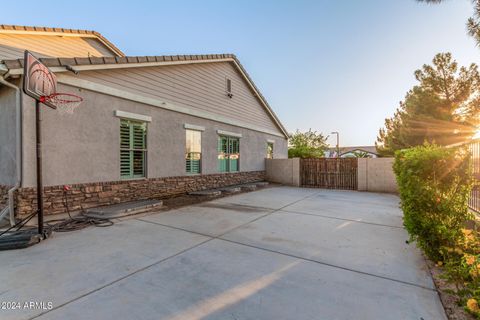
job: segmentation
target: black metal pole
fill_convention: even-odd
[[[38,228],[38,232],[42,237],[44,233],[43,219],[44,215],[43,209],[43,192],[42,169],[42,157],[41,134],[41,124],[40,101],[36,100],[35,108],[36,122],[36,163],[37,185],[37,208]]]

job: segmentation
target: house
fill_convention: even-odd
[[[349,157],[360,157],[377,158],[379,155],[377,151],[375,146],[353,146],[351,147],[341,147],[339,151],[340,157],[344,158]],[[326,151],[325,156],[328,157],[336,157],[337,152],[336,148],[331,148]]]
[[[127,56],[103,36],[93,31],[0,25],[0,199],[9,199],[10,210],[14,207],[17,215],[23,216],[36,210],[36,190],[34,100],[22,92],[23,52],[27,48],[56,74],[58,82],[57,91],[79,95],[85,100],[73,115],[64,115],[47,107],[42,108],[43,170],[46,214],[65,212],[63,200],[63,185],[71,185],[70,209],[75,210],[141,199],[161,198],[191,191],[264,180],[265,158],[286,158],[288,133],[236,57],[231,54],[162,56]]]

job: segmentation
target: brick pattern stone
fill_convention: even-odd
[[[137,200],[156,199],[163,199],[184,194],[189,192],[229,186],[239,184],[265,180],[265,171],[253,171],[251,172],[225,173],[219,174],[197,175],[148,179],[129,180],[71,185],[68,194],[68,207],[72,211]],[[44,206],[45,214],[58,214],[66,212],[66,207],[64,203],[63,186],[50,186],[44,188]],[[36,210],[36,188],[20,188],[16,194],[16,216],[25,216]]]
[[[4,185],[0,185],[0,210],[7,204],[8,200],[8,190],[12,187],[10,186]]]

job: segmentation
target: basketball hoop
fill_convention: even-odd
[[[82,103],[83,99],[82,97],[73,94],[65,93],[56,93],[46,96],[40,96],[40,102],[55,106],[59,113],[64,114],[73,114],[77,107]]]
[[[55,75],[49,68],[36,58],[29,52],[25,50],[24,67],[24,84],[23,88],[25,93],[36,100],[51,108],[56,109],[62,114],[73,114],[76,108],[80,105],[83,100],[80,96],[68,93],[57,93],[57,80]]]

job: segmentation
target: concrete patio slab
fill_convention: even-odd
[[[130,220],[105,228],[97,228],[93,227],[72,233],[57,233],[51,238],[35,246],[21,250],[0,252],[0,301],[51,301],[54,305],[58,306],[93,291],[134,272],[194,246],[208,239],[199,235],[134,220]],[[23,310],[0,310],[0,319],[27,319],[33,316],[40,314],[42,310],[21,309]]]
[[[198,247],[122,280],[108,287],[77,300],[61,308],[49,312],[39,319],[59,320],[68,319],[168,319],[172,320],[201,319],[254,319],[258,320],[285,319],[393,319],[446,319],[441,305],[434,291],[346,271],[218,240],[212,240]]]
[[[341,192],[326,191],[312,196],[306,199],[283,208],[282,210],[287,211],[312,214],[327,217],[352,220],[400,227],[404,226],[402,218],[403,214],[399,207],[398,198],[390,195],[374,194],[378,197],[373,198],[371,194],[352,192],[345,194]]]
[[[410,283],[430,288],[435,288],[423,258],[419,251],[405,243],[408,236],[404,229],[326,218],[317,216],[284,212],[277,212],[226,234],[220,238],[279,252],[359,271]]]
[[[53,238],[27,249],[0,253],[0,301],[21,301],[52,302],[52,310],[32,309],[0,310],[0,319],[139,319],[143,320],[218,319],[346,319],[366,320],[377,319],[447,319],[422,257],[414,245],[405,245],[406,234],[402,227],[384,226],[379,207],[397,218],[397,197],[388,195],[283,187],[273,187],[264,190],[237,195],[171,211],[163,211],[145,216],[122,221],[109,228],[91,228],[64,234],[55,234]],[[295,213],[283,211],[289,209],[316,210],[315,206],[331,208],[332,218],[309,213]],[[368,223],[345,220],[342,213],[351,209],[353,217],[372,220]],[[355,213],[353,202],[358,204],[359,212]]]
[[[316,194],[319,190],[317,189],[286,187],[277,188],[270,188],[264,189],[254,192],[241,194],[216,200],[212,202],[235,204],[258,207],[273,209],[278,209],[297,201],[304,199],[309,196]]]
[[[160,213],[142,217],[141,220],[156,223],[163,225],[170,226],[211,236],[218,236],[223,234],[230,230],[249,222],[272,211],[273,210],[235,205],[226,203],[212,202],[208,202],[198,205],[185,207],[180,209]]]

